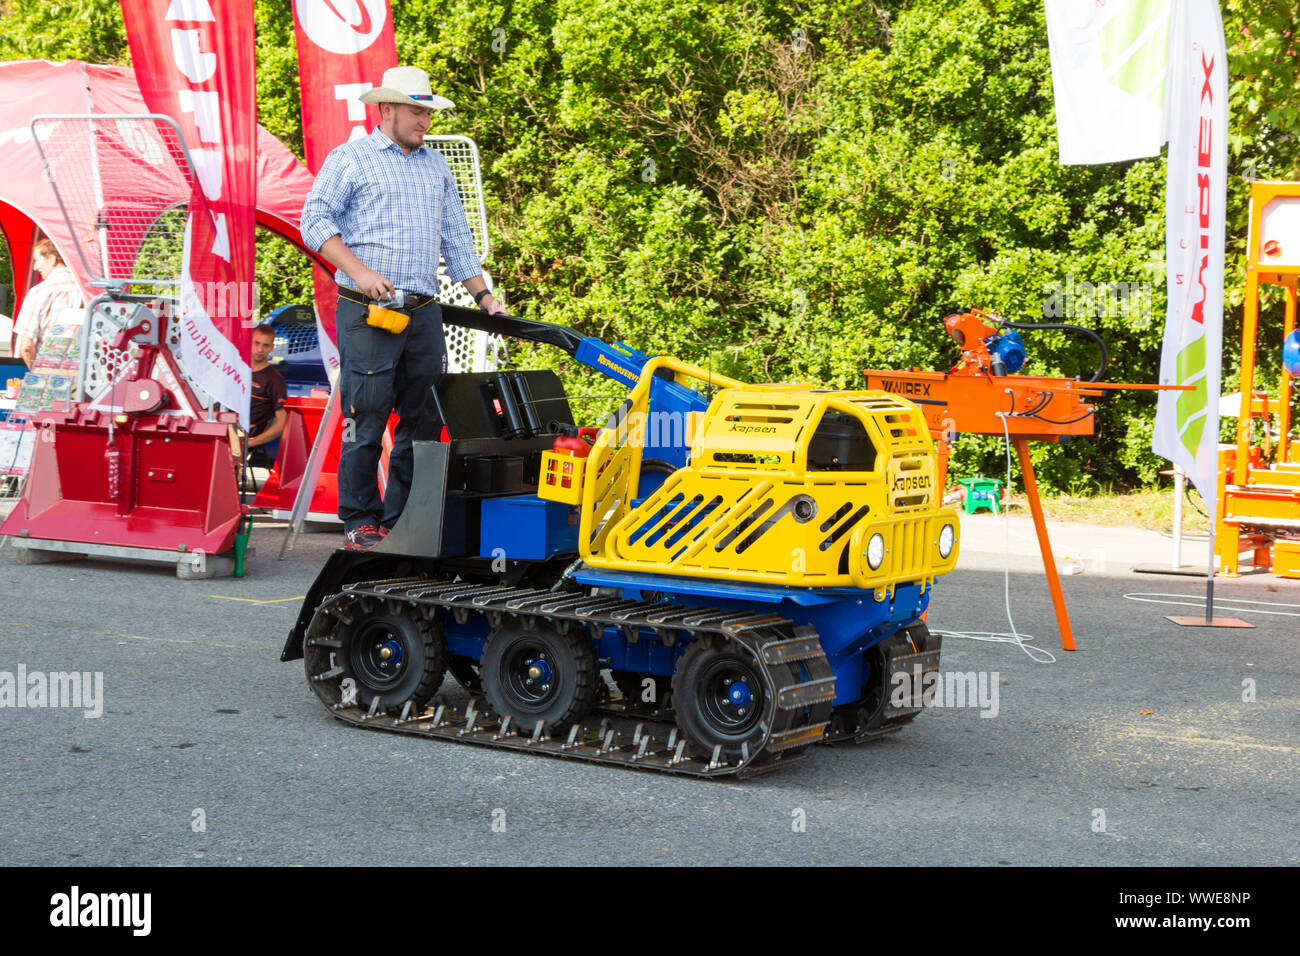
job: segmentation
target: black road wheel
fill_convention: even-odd
[[[480,663],[480,676],[485,696],[498,713],[512,717],[521,733],[532,733],[538,720],[545,720],[551,729],[562,729],[584,717],[594,704],[601,680],[593,648],[585,634],[576,630],[563,634],[540,622],[535,630],[527,631],[518,625],[504,624],[489,634]]]
[[[910,624],[903,632],[899,632],[899,639],[909,642],[909,649],[916,653],[941,649],[941,637],[931,633],[925,621],[918,619]],[[914,712],[906,715],[894,717],[884,722],[890,726],[902,726],[915,720],[921,712]],[[891,689],[886,687],[881,696],[887,699]],[[886,679],[883,674],[884,664],[882,658],[881,665],[882,677],[881,681],[882,685]]]
[[[863,691],[863,696],[857,706],[863,711],[862,718],[863,726],[872,726],[881,718],[889,698],[890,689],[887,685],[886,660],[883,648],[878,644],[867,652],[869,667],[869,676]]]
[[[472,694],[481,694],[483,690],[480,674],[480,663],[471,658],[462,656],[450,656],[448,665],[448,669],[463,688]]]
[[[341,684],[344,702],[351,698],[349,679],[355,684],[355,704],[368,710],[376,696],[382,698],[382,706],[390,713],[398,713],[409,700],[417,711],[426,704],[440,686],[446,666],[444,638],[436,625],[408,612],[385,605],[366,612],[355,606],[350,624],[340,623],[336,637],[343,643],[335,657],[343,672]]]
[[[710,754],[716,745],[722,744],[723,753],[730,757],[742,756],[746,744],[751,755],[763,741],[773,721],[774,706],[757,664],[746,652],[720,638],[702,637],[692,642],[680,658],[672,679],[673,699],[678,726],[689,740]]]

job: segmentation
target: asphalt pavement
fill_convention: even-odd
[[[306,684],[301,662],[280,663],[279,651],[305,591],[338,538],[337,533],[304,534],[285,562],[275,560],[284,530],[264,524],[255,531],[248,578],[181,581],[170,568],[86,561],[28,566],[16,564],[12,547],[0,549],[0,700],[5,672],[102,672],[102,716],[88,719],[80,709],[0,707],[0,753],[7,771],[0,783],[0,862],[5,865],[480,864],[729,864],[1236,865],[1300,863],[1300,583],[1259,575],[1215,585],[1220,602],[1254,629],[1180,628],[1163,615],[1197,612],[1204,579],[1132,574],[1140,543],[1128,529],[1097,531],[1082,573],[1062,578],[1078,650],[1063,652],[1032,537],[1011,553],[1010,604],[1016,628],[1057,660],[1038,664],[1016,645],[946,637],[941,670],[984,680],[985,698],[931,709],[899,734],[862,746],[813,748],[801,761],[749,781],[701,781],[354,729],[331,719]],[[1006,632],[1001,524],[987,515],[964,521],[962,561],[935,589],[929,624],[939,630]]]

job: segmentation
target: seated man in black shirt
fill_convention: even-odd
[[[250,427],[247,442],[249,463],[261,467],[269,467],[273,464],[265,446],[280,436],[288,419],[284,407],[288,392],[281,373],[268,362],[274,346],[274,330],[272,324],[264,323],[253,329],[251,350],[252,386],[250,408]]]

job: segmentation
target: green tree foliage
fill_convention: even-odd
[[[429,70],[436,89],[458,103],[440,130],[473,136],[482,152],[493,251],[488,264],[515,312],[684,358],[742,378],[857,386],[866,367],[944,369],[958,357],[940,319],[961,306],[977,306],[1023,322],[1064,321],[1097,328],[1111,347],[1110,381],[1155,381],[1164,319],[1162,157],[1098,168],[1059,166],[1042,0],[637,0],[392,0],[399,60]],[[1300,110],[1292,95],[1297,75],[1297,0],[1223,0],[1231,79],[1230,211],[1224,382],[1230,391],[1237,365],[1248,178],[1300,178]],[[1035,462],[1045,483],[1071,489],[1151,483],[1163,462],[1149,452],[1153,395],[1122,392],[1099,401],[1096,436],[1065,446],[1034,446]],[[12,1],[1,46],[6,56],[72,56],[120,62],[125,42],[108,26],[109,0]],[[257,0],[259,119],[301,156],[302,143],[289,3]],[[1088,377],[1098,360],[1088,340],[1058,331],[1025,332],[1030,373]],[[258,238],[264,304],[298,300],[309,293],[309,271],[301,257],[275,239]],[[618,391],[554,353],[515,345],[515,362],[558,367],[579,393]],[[1000,439],[968,437],[959,441],[952,467],[961,472],[1000,470]],[[76,7],[76,24],[43,11]]]
[[[517,311],[690,359],[744,377],[855,385],[866,367],[946,368],[957,356],[939,321],[957,307],[975,305],[1024,322],[1064,320],[1099,329],[1111,347],[1110,380],[1155,381],[1163,326],[1163,158],[1102,167],[1058,166],[1050,70],[1041,0],[911,0],[907,2],[695,3],[678,0],[488,4],[423,0],[394,8],[402,57],[429,69],[459,106],[456,128],[474,136],[484,150],[492,213],[495,270]],[[1233,173],[1243,173],[1248,158],[1271,177],[1296,177],[1298,121],[1286,95],[1297,74],[1289,33],[1295,2],[1232,3],[1225,9],[1234,97],[1255,96],[1253,110],[1234,112]],[[1033,450],[1044,480],[1062,489],[1149,483],[1163,463],[1148,450],[1155,404],[1152,394],[1121,393],[1100,401],[1096,437]],[[1057,331],[1026,332],[1030,373],[1089,376],[1098,358],[1087,339]],[[999,469],[998,440],[966,438],[957,446],[955,469]],[[1241,293],[1241,270],[1230,260],[1225,381],[1232,381]],[[1230,194],[1232,232],[1244,233],[1246,187],[1235,177]]]
[[[105,0],[8,0],[0,6],[0,60],[24,59],[71,60],[122,65],[129,63],[125,29],[118,3]]]

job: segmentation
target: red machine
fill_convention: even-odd
[[[904,372],[867,370],[867,387],[899,394],[920,406],[938,449],[938,486],[944,487],[951,442],[958,433],[1006,435],[1016,448],[1064,649],[1076,648],[1047,532],[1027,442],[1032,441],[1062,442],[1076,436],[1093,434],[1093,408],[1087,400],[1117,389],[1161,389],[1165,385],[1119,384],[1014,374],[1024,365],[1025,354],[1017,329],[1068,329],[1092,338],[1100,348],[1102,360],[1094,378],[1102,376],[1107,360],[1104,342],[1090,330],[1067,324],[1023,325],[1004,321],[998,316],[973,309],[948,316],[944,321],[948,333],[963,350],[961,358],[948,373],[925,372],[915,368]]]
[[[180,333],[171,320],[183,251],[185,211],[175,196],[189,196],[198,184],[174,123],[164,116],[58,117],[35,138],[66,217],[69,209],[98,209],[90,230],[69,220],[68,227],[83,240],[75,247],[84,271],[102,291],[86,311],[80,331],[80,365],[70,401],[31,415],[38,436],[22,496],[0,528],[30,561],[43,555],[90,555],[174,562],[181,576],[212,576],[221,566],[210,558],[229,554],[236,575],[243,572],[236,544],[243,516],[231,440],[237,414],[223,410],[190,379],[178,361]],[[130,161],[113,151],[124,129],[139,136],[161,168],[170,168],[175,178],[164,190],[147,191]]]
[[[303,397],[291,397],[286,400],[287,421],[281,436],[274,466],[269,476],[252,501],[252,507],[270,510],[275,518],[287,517],[292,510],[306,471],[311,451],[327,411],[328,395]],[[340,448],[338,440],[328,443],[306,516],[312,520],[337,520],[337,472]]]
[[[168,318],[162,304],[100,300],[90,312],[95,329],[117,320],[124,323],[111,340],[100,343],[99,356],[114,355],[112,366],[127,370],[91,402],[73,403],[68,411],[42,411],[33,418],[39,434],[23,495],[0,528],[0,534],[16,536],[27,550],[175,561],[183,569],[196,569],[205,562],[195,556],[231,553],[242,514],[229,433],[238,417],[228,411],[205,416],[203,406],[183,378],[172,354],[163,345]]]

